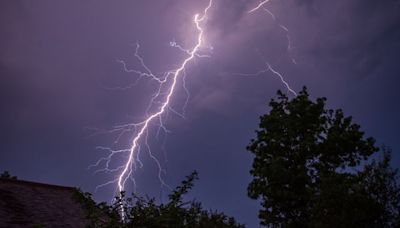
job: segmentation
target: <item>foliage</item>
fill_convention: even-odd
[[[391,150],[385,147],[382,149],[383,153],[383,159],[379,161],[374,160],[365,166],[364,171],[358,174],[362,183],[362,185],[376,203],[377,207],[378,207],[375,213],[381,213],[376,216],[379,220],[377,220],[377,224],[386,224],[389,226],[400,226],[400,190],[398,169],[394,169],[390,166],[391,156]]]
[[[261,199],[262,209],[259,213],[261,224],[274,227],[341,227],[392,226],[399,217],[399,187],[396,180],[397,171],[390,168],[390,153],[385,149],[383,161],[379,162],[374,161],[363,168],[361,164],[367,163],[369,157],[378,151],[373,138],[365,138],[360,126],[352,122],[352,117],[345,117],[342,110],[325,109],[326,98],[317,98],[315,102],[310,100],[306,87],[297,96],[291,100],[282,92],[278,91],[278,99],[270,102],[271,111],[267,114],[260,117],[260,123],[256,138],[252,140],[247,149],[255,156],[251,172],[253,179],[248,187],[248,196],[254,199]]]
[[[77,196],[79,200],[86,207],[87,217],[90,222],[90,227],[128,227],[143,228],[147,227],[156,228],[184,228],[188,227],[195,228],[234,228],[245,227],[236,222],[234,218],[225,215],[215,211],[207,211],[202,209],[201,203],[196,201],[184,202],[183,197],[193,186],[193,181],[197,179],[197,172],[192,172],[169,196],[169,201],[165,204],[157,204],[154,198],[144,198],[133,194],[131,198],[125,198],[123,191],[120,197],[115,197],[115,201],[111,206],[104,203],[96,204],[89,193],[84,193],[77,191]]]
[[[4,172],[0,174],[0,179],[8,179],[17,180],[17,177],[16,176],[12,176],[8,171],[4,171]]]

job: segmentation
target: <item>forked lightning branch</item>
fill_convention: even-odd
[[[163,118],[169,110],[179,115],[171,106],[171,101],[176,94],[178,83],[182,79],[183,89],[189,94],[186,88],[184,79],[186,70],[194,60],[195,58],[208,56],[202,53],[204,49],[207,49],[204,44],[205,36],[205,28],[210,11],[216,0],[209,0],[208,3],[200,13],[193,15],[193,19],[192,23],[196,32],[195,45],[189,49],[185,49],[174,41],[170,43],[171,47],[177,48],[187,55],[180,63],[177,68],[166,72],[160,75],[154,74],[150,68],[146,65],[144,60],[139,53],[140,45],[136,43],[135,57],[143,70],[129,69],[124,61],[119,60],[126,72],[134,73],[138,75],[137,79],[133,85],[136,86],[141,79],[146,79],[156,83],[159,87],[149,96],[150,100],[147,110],[148,115],[141,121],[137,122],[114,126],[108,133],[118,133],[117,142],[123,134],[131,133],[132,135],[128,147],[123,149],[114,149],[107,147],[97,147],[108,152],[107,156],[101,158],[94,164],[90,167],[101,167],[94,172],[106,172],[116,174],[116,178],[97,186],[97,188],[112,184],[116,184],[118,193],[126,190],[127,182],[131,180],[135,190],[136,184],[134,173],[138,168],[142,168],[144,164],[141,160],[141,151],[147,151],[150,158],[154,160],[158,168],[158,176],[159,180],[163,186],[169,188],[163,179],[165,171],[157,158],[152,152],[149,142],[150,132],[153,126],[158,126],[160,130],[168,131],[165,127]],[[256,75],[270,71],[278,77],[288,90],[295,95],[295,93],[279,72],[273,69],[269,63],[266,63],[268,69],[260,71]],[[248,11],[249,15],[250,14],[260,9],[266,10],[275,20],[275,16],[265,8],[265,4],[270,0],[261,1],[255,8]],[[125,155],[126,159],[122,164],[116,167],[112,167],[111,164],[117,155]],[[290,40],[288,37],[288,52],[290,48]],[[280,25],[287,33],[287,28]],[[186,107],[188,98],[183,106]]]

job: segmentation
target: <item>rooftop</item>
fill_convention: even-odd
[[[27,181],[0,178],[0,227],[86,227],[85,213],[83,207],[74,198],[76,189],[72,187],[67,187]]]

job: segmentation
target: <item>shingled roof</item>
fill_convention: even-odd
[[[19,180],[5,179],[0,179],[0,227],[75,227],[85,227],[87,223],[83,206],[75,199],[76,188],[45,184]]]

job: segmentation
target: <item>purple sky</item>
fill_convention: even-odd
[[[175,186],[193,170],[199,170],[200,177],[191,195],[204,203],[204,207],[221,210],[252,227],[257,227],[258,202],[246,198],[246,188],[251,178],[248,172],[253,158],[245,149],[258,125],[258,116],[268,111],[267,103],[275,94],[277,89],[286,90],[277,77],[270,72],[254,77],[237,76],[233,73],[255,73],[265,68],[265,60],[281,72],[292,87],[297,91],[305,84],[313,97],[326,96],[330,108],[343,108],[345,113],[352,116],[367,134],[376,138],[379,145],[384,144],[393,148],[394,166],[400,167],[399,119],[400,111],[399,101],[400,40],[400,1],[346,0],[329,1],[315,0],[272,0],[265,6],[276,15],[276,21],[267,13],[261,10],[252,14],[245,13],[258,4],[257,0],[216,0],[206,25],[206,44],[213,47],[211,57],[198,59],[188,67],[186,82],[191,94],[185,119],[170,113],[165,118],[166,127],[170,130],[163,145],[164,137],[149,139],[154,152],[168,172],[165,179],[169,185]],[[175,68],[185,56],[168,45],[174,40],[186,48],[194,45],[196,34],[192,22],[193,15],[200,12],[207,5],[207,0],[57,1],[47,0],[27,1],[0,1],[0,171],[7,170],[22,179],[71,186],[80,186],[83,190],[93,192],[96,186],[112,179],[113,175],[101,174],[95,175],[87,167],[103,155],[95,146],[113,146],[114,135],[100,135],[92,137],[90,128],[110,129],[115,124],[136,121],[143,117],[153,87],[143,79],[139,85],[128,90],[111,90],[106,88],[126,86],[134,81],[135,75],[126,73],[117,59],[125,60],[131,68],[139,67],[134,58],[134,44],[140,42],[140,53],[154,72],[161,72]],[[165,189],[161,191],[155,163],[143,152],[144,167],[135,174],[138,193],[158,197],[168,193]],[[171,105],[180,112],[186,95],[180,86]],[[114,185],[99,189],[95,196],[102,201],[112,197]],[[286,34],[278,24],[288,27],[292,49],[288,51]],[[119,147],[126,147],[126,141],[122,141]]]

